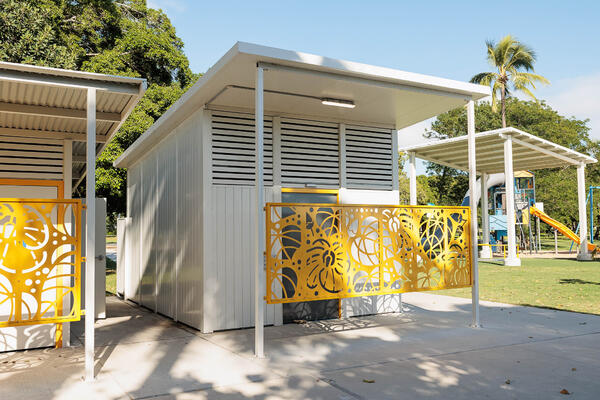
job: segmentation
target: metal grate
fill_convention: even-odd
[[[392,151],[392,130],[358,126],[346,126],[346,155],[347,183],[349,188],[362,188],[391,189],[393,184]]]
[[[339,125],[335,123],[319,122],[295,119],[281,119],[281,148],[282,184],[293,185],[313,184],[323,186],[339,186]]]
[[[212,184],[221,184],[246,185],[251,186],[255,184],[255,123],[254,116],[250,114],[219,112],[213,112],[211,124],[212,140]],[[273,155],[272,132],[272,118],[265,116],[264,121],[264,185],[272,185],[273,179]]]

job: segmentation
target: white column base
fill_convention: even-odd
[[[519,258],[505,258],[504,261],[504,265],[507,266],[512,266],[517,267],[521,266],[521,259]]]
[[[492,255],[491,247],[489,246],[482,246],[482,247],[479,254],[479,258],[482,259],[491,259],[493,258]]]
[[[578,261],[592,261],[593,259],[593,255],[590,253],[578,253],[577,258]]]

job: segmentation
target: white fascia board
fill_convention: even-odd
[[[467,95],[476,100],[486,97],[491,95],[491,89],[487,86],[442,78],[383,67],[337,59],[330,58],[312,54],[281,49],[244,42],[238,42],[236,45],[241,53],[274,60],[282,62],[286,65],[296,65],[301,64],[303,68],[334,72],[351,76],[357,76],[377,80],[381,80],[403,85],[432,89],[438,91]]]
[[[90,80],[102,82],[108,82],[126,84],[136,86],[143,86],[143,90],[145,90],[147,86],[147,80],[142,78],[128,77],[88,72],[63,69],[47,67],[25,64],[5,62],[0,62],[0,70],[9,71],[13,71],[19,73],[25,73],[37,75],[42,75],[66,78],[70,78],[74,80],[73,85],[80,82],[79,80]],[[80,85],[78,83],[77,86],[86,86],[85,84]],[[87,84],[87,86],[95,86]]]
[[[343,75],[367,78],[374,81],[384,81],[409,86],[434,90],[441,92],[466,95],[476,100],[491,95],[490,88],[485,86],[397,70],[393,69],[329,58],[321,56],[264,46],[243,42],[238,42],[215,64],[174,104],[133,144],[112,164],[116,167],[126,167],[134,162],[144,152],[163,139],[163,135],[167,134],[181,121],[188,117],[190,113],[205,105],[196,104],[192,101],[203,89],[207,83],[237,55],[242,54],[256,58],[256,62],[276,62],[285,65],[300,67],[309,70],[316,70],[332,72]]]

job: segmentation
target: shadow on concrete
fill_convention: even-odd
[[[265,399],[274,397],[311,399],[418,398],[552,398],[563,386],[584,393],[599,387],[586,375],[586,367],[581,361],[585,355],[600,368],[600,362],[587,351],[564,347],[554,352],[530,348],[536,344],[545,345],[572,333],[580,343],[582,332],[599,331],[598,317],[511,306],[483,307],[484,329],[467,328],[470,318],[470,304],[463,300],[432,296],[428,305],[416,304],[406,306],[404,313],[311,322],[265,328],[267,359],[253,358],[253,329],[219,332],[207,335],[115,298],[108,298],[107,319],[97,322],[96,356],[97,380],[94,384],[83,383],[83,349],[80,342],[73,348],[26,351],[0,355],[0,398],[162,398],[204,398]],[[82,324],[73,324],[73,339],[82,340]],[[572,372],[571,367],[576,367],[584,379]],[[548,387],[534,389],[531,382]]]

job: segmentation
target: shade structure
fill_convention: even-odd
[[[515,171],[574,166],[598,162],[593,157],[586,155],[512,127],[476,133],[475,137],[477,158],[476,167],[478,173],[497,173],[505,171],[504,142],[509,135],[512,139],[513,167]],[[429,142],[417,145],[400,148],[399,151],[414,154],[417,158],[465,171],[468,171],[468,160],[467,135],[459,137]]]
[[[60,182],[65,191],[56,197],[70,198],[72,192],[87,175],[86,189],[85,298],[85,376],[88,381],[94,379],[94,348],[95,290],[94,277],[96,269],[95,240],[95,159],[133,109],[147,88],[145,79],[122,77],[11,63],[0,63],[0,176],[6,185],[23,185],[34,180],[41,182]],[[64,223],[67,227],[71,222],[70,216],[66,215]],[[82,228],[75,228],[75,232],[80,236]]]
[[[95,153],[99,154],[133,109],[146,89],[145,79],[115,76],[13,63],[0,62],[0,150],[4,150],[0,162],[0,178],[62,179],[62,148],[62,142],[69,141],[72,173],[71,187],[75,187],[85,177],[87,118],[87,88],[93,88],[97,90],[95,127],[96,135]]]
[[[587,244],[587,232],[584,165],[597,162],[595,158],[573,150],[512,127],[477,133],[474,137],[476,154],[475,171],[469,169],[469,157],[468,135],[401,148],[399,151],[408,153],[413,167],[415,157],[442,165],[469,172],[471,180],[475,173],[481,175],[483,188],[488,174],[504,172],[506,182],[515,177],[514,171],[527,170],[531,171],[541,169],[573,166],[577,167],[577,186],[580,230],[579,235],[580,246],[578,259],[585,260],[591,259]],[[505,260],[505,265],[514,266],[520,265],[516,250],[514,191],[514,185],[506,185],[506,208],[508,239],[508,254]],[[482,245],[489,246],[489,228],[484,217]],[[482,200],[482,212],[487,215],[487,202]],[[471,185],[469,193],[475,193]],[[411,174],[414,170],[411,165]]]

